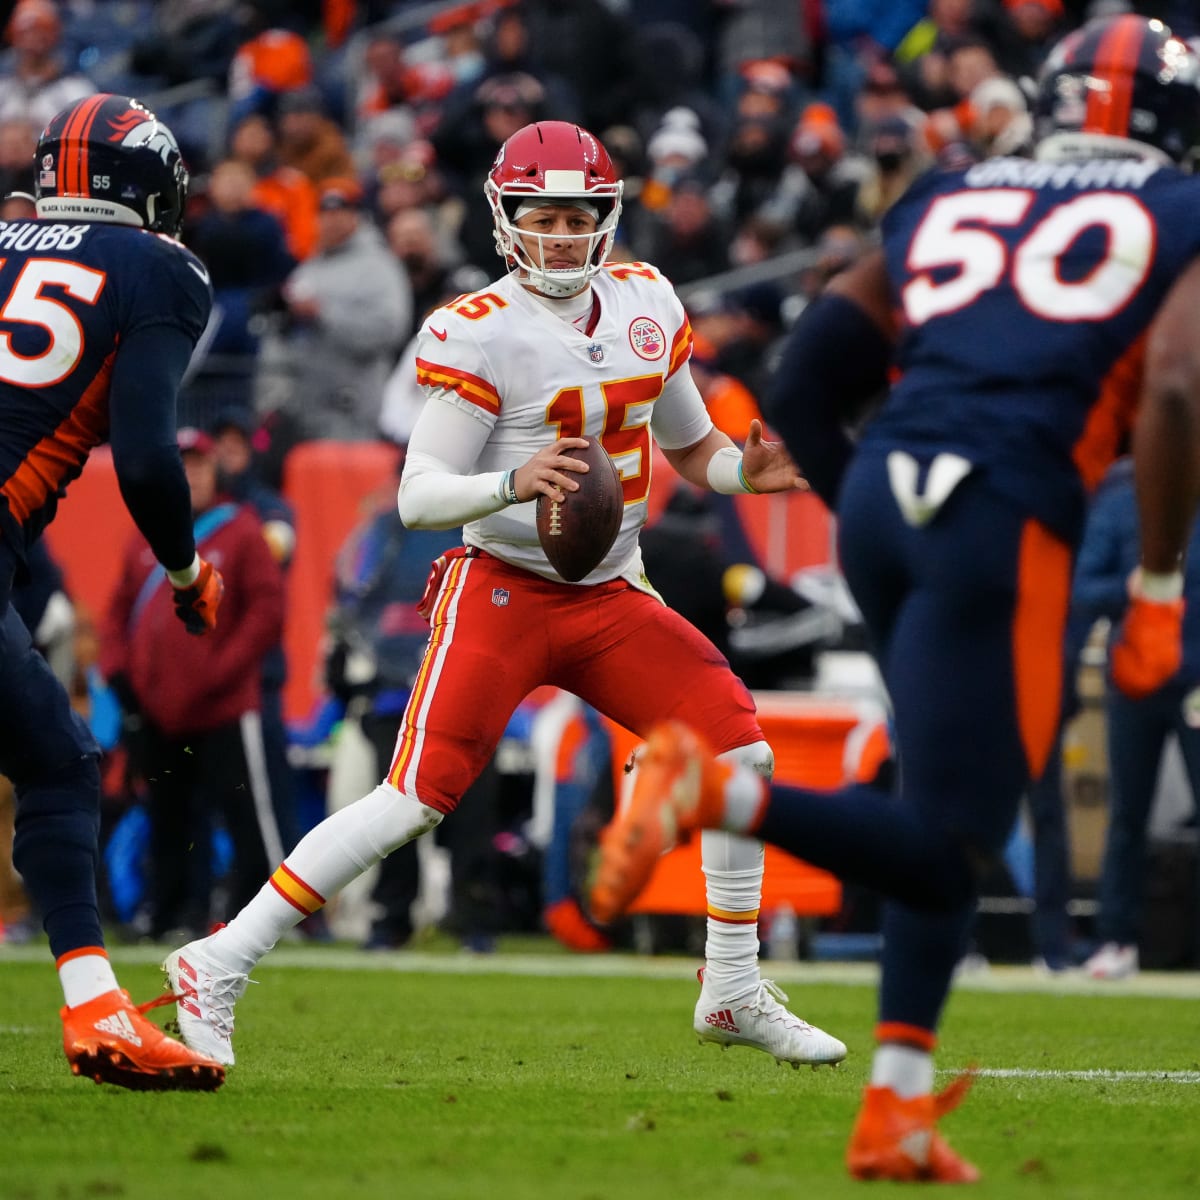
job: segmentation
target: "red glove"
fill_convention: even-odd
[[[215,628],[217,611],[224,592],[223,578],[211,563],[201,560],[199,572],[194,582],[186,587],[173,589],[175,611],[190,633],[198,636],[206,634]]]
[[[1179,670],[1182,660],[1182,622],[1184,610],[1184,600],[1154,601],[1135,594],[1126,613],[1120,634],[1113,646],[1111,656],[1111,673],[1114,684],[1130,699],[1142,699],[1159,689]]]

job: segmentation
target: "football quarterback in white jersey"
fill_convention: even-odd
[[[671,285],[649,264],[632,263],[602,266],[583,290],[587,302],[577,323],[553,310],[572,305],[572,297],[548,302],[513,275],[437,311],[425,323],[418,342],[417,377],[432,394],[433,414],[446,407],[442,420],[455,426],[453,463],[446,464],[440,438],[431,462],[421,428],[402,507],[408,520],[421,521],[408,507],[425,471],[443,472],[448,465],[503,477],[513,464],[523,464],[562,437],[599,438],[621,473],[625,505],[620,533],[605,559],[583,582],[592,583],[620,576],[641,579],[638,532],[646,519],[651,476],[651,435],[667,450],[688,447],[703,439],[713,426],[686,365],[692,341],[688,319]],[[472,519],[465,529],[466,542],[515,565],[557,580],[538,542],[532,503],[515,503]],[[560,221],[571,223],[582,210],[567,207],[556,211]]]
[[[409,528],[464,529],[464,543],[438,558],[423,607],[431,622],[430,640],[403,716],[388,777],[365,798],[332,815],[303,839],[261,892],[226,928],[177,952],[166,963],[190,1001],[178,1009],[184,1039],[231,1063],[232,1007],[250,969],[282,934],[381,857],[442,821],[491,757],[516,706],[540,685],[559,686],[641,737],[657,721],[673,715],[704,731],[714,749],[769,775],[774,764],[749,692],[714,646],[660,599],[642,573],[637,535],[646,518],[653,436],[674,470],[699,487],[725,493],[782,491],[803,485],[789,454],[754,422],[743,450],[713,426],[689,371],[692,335],[683,307],[668,281],[647,263],[605,264],[620,216],[622,185],[596,137],[569,122],[546,121],[525,126],[503,144],[485,186],[507,274],[485,289],[459,298],[426,318],[417,345],[417,373],[427,398],[411,434],[399,495],[400,516]],[[788,1012],[785,996],[759,974],[757,926],[764,852],[756,841],[706,831],[702,842],[708,913],[706,959],[693,1027],[702,1040],[757,1047],[792,1065],[838,1063],[847,1052],[843,1043]],[[596,438],[618,465],[625,511],[616,541],[599,565],[579,582],[567,583],[552,568],[537,538],[533,500],[574,491],[583,463],[571,453]]]

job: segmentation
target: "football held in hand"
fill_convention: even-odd
[[[587,463],[590,470],[574,475],[581,485],[577,491],[564,493],[564,499],[556,502],[543,494],[536,501],[536,524],[540,542],[552,566],[566,582],[577,582],[583,579],[601,563],[612,546],[620,529],[624,507],[621,479],[615,464],[596,437],[591,437],[586,448],[572,448],[567,455]]]

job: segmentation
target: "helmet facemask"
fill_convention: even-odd
[[[510,273],[515,274],[545,296],[558,299],[578,294],[601,269],[611,250],[620,214],[623,183],[619,181],[586,190],[573,179],[555,192],[517,183],[498,186],[490,178],[485,185],[485,193],[493,214],[496,246]],[[556,205],[583,206],[598,213],[600,218],[595,231],[577,236],[588,240],[587,253],[581,267],[569,269],[549,269],[545,267],[545,242],[561,240],[563,235],[539,233],[520,229],[515,223],[522,201],[536,207]],[[536,262],[520,239],[532,240],[542,252]],[[550,176],[582,174],[573,172],[547,172],[547,184],[555,185]]]

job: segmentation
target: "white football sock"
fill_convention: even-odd
[[[872,1062],[871,1085],[891,1088],[902,1100],[932,1093],[934,1074],[933,1058],[931,1053],[911,1046],[898,1043],[884,1043],[877,1048]]]
[[[706,881],[707,917],[704,989],[719,1000],[733,1000],[757,986],[759,981],[758,956],[759,952],[758,919],[761,896],[764,851],[761,843],[720,831],[704,830],[702,836],[702,865]]]
[[[393,850],[435,827],[442,819],[442,814],[384,782],[362,799],[330,815],[302,839],[257,895],[222,929],[210,938],[205,947],[228,965],[246,974],[274,945],[282,934],[324,905],[344,887]]]
[[[707,830],[702,833],[702,867],[706,878],[707,920],[705,958],[705,990],[722,1000],[736,999],[759,985],[759,953],[758,920],[761,901],[764,855],[761,842],[720,831]],[[774,766],[773,753],[765,740],[725,752],[719,758],[747,766],[769,780]]]
[[[119,986],[107,955],[102,948],[88,948],[82,953],[64,956],[58,963],[58,972],[66,1006],[70,1008],[77,1007],[102,994],[118,989]]]

